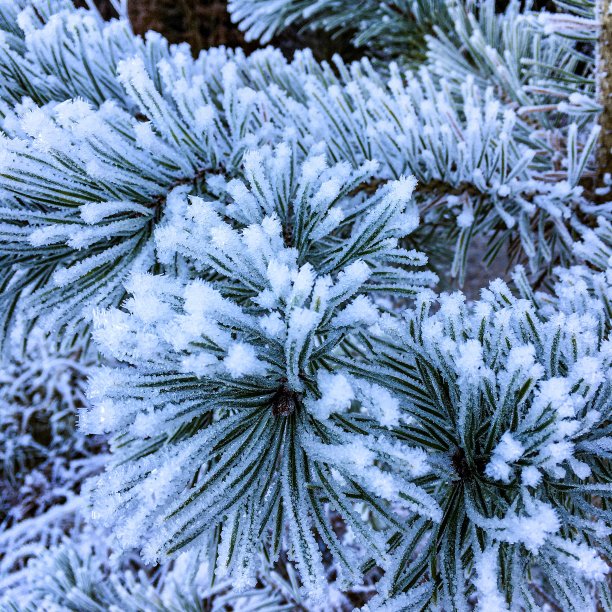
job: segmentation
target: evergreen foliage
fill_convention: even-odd
[[[346,33],[350,34],[353,45],[366,48],[380,57],[402,54],[414,60],[423,60],[422,44],[425,36],[436,26],[451,30],[451,20],[446,3],[438,0],[365,0],[357,4],[346,0],[282,0],[278,2],[263,0],[230,0],[227,5],[233,19],[246,33],[247,40],[259,39],[263,43],[269,42],[274,35],[293,24],[306,24],[309,28],[331,31],[336,35]]]
[[[445,0],[229,0],[229,11],[249,38],[263,41],[294,25],[349,35],[370,59],[318,63],[307,49],[288,59],[271,47],[246,56],[241,50],[206,49],[195,58],[187,45],[170,45],[160,34],[134,35],[124,2],[114,2],[118,17],[106,23],[94,8],[75,8],[70,0],[0,0],[0,336],[5,364],[0,379],[1,605],[24,610],[159,610],[299,609],[431,610],[610,609],[612,351],[612,179],[602,162],[607,134],[603,12],[589,0],[574,0],[536,11],[531,3]],[[479,298],[438,289],[469,279],[473,254],[488,263],[509,261],[508,278],[485,282]]]
[[[422,471],[423,456],[393,443],[384,430],[400,422],[397,404],[380,386],[369,383],[367,374],[354,381],[333,373],[330,361],[336,353],[351,355],[353,346],[379,318],[379,310],[368,296],[375,292],[414,293],[431,275],[407,271],[405,267],[424,263],[421,255],[398,248],[397,240],[419,223],[411,198],[414,180],[392,181],[368,199],[347,197],[368,176],[371,164],[352,172],[348,164],[327,167],[323,155],[309,156],[301,165],[286,144],[248,153],[244,163],[248,184],[235,179],[225,186],[231,203],[193,198],[187,203],[181,187],[170,196],[169,219],[155,232],[158,251],[164,263],[181,256],[200,278],[190,281],[159,277],[134,277],[126,309],[100,313],[96,318],[96,341],[109,356],[137,367],[100,370],[90,385],[95,407],[83,418],[86,429],[116,434],[115,467],[108,470],[97,486],[95,506],[127,546],[143,546],[149,560],[211,540],[218,551],[218,575],[231,574],[235,585],[255,585],[258,558],[253,554],[263,542],[276,559],[284,542],[292,552],[309,595],[322,597],[325,573],[318,544],[310,528],[315,528],[336,559],[342,586],[353,584],[362,562],[345,550],[329,525],[324,502],[334,505],[365,550],[382,563],[386,538],[368,531],[352,506],[359,499],[390,529],[399,524],[390,503],[438,518],[439,508],[427,495],[415,494],[405,479],[377,466],[395,455],[405,455],[407,471]],[[357,421],[351,416],[353,401],[361,405]],[[330,419],[330,411],[348,412],[336,421]]]
[[[402,440],[425,451],[432,473],[422,486],[443,508],[443,518],[430,533],[416,520],[385,581],[391,595],[417,584],[425,572],[431,573],[432,599],[445,609],[459,609],[475,591],[480,609],[535,608],[535,599],[525,586],[536,567],[564,609],[575,610],[589,606],[593,596],[590,583],[597,580],[605,600],[609,597],[604,579],[609,569],[600,554],[609,558],[609,523],[606,518],[607,496],[612,494],[608,442],[609,415],[612,408],[610,346],[609,340],[612,288],[610,274],[592,273],[584,267],[560,271],[553,295],[516,298],[500,280],[493,282],[479,300],[467,306],[463,294],[421,295],[415,309],[405,312],[401,320],[388,318],[383,327],[385,332],[375,343],[381,378],[394,381],[390,386],[413,421],[395,432]],[[350,373],[359,375],[359,368],[346,363]]]

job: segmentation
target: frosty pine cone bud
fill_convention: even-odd
[[[272,410],[272,414],[275,416],[287,416],[295,412],[299,405],[300,401],[300,396],[286,386],[284,382],[283,382],[276,393],[271,400]]]

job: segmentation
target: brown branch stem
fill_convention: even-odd
[[[598,12],[601,25],[598,48],[598,60],[597,71],[599,98],[603,109],[599,119],[601,129],[598,153],[599,182],[601,182],[605,173],[612,173],[612,16],[610,12],[610,0],[598,0]]]

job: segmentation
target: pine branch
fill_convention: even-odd
[[[61,606],[136,609],[152,601],[159,610],[223,606],[325,607],[341,590],[377,591],[369,609],[526,609],[547,598],[561,609],[583,609],[612,599],[606,582],[610,567],[611,427],[612,232],[609,177],[598,182],[598,156],[608,149],[607,75],[598,86],[596,42],[603,58],[607,51],[608,8],[599,23],[592,0],[563,0],[554,13],[511,2],[500,12],[494,2],[231,0],[233,15],[250,35],[263,39],[294,23],[347,34],[373,58],[418,61],[414,71],[372,61],[319,63],[307,49],[289,61],[277,50],[206,50],[194,59],[188,46],[172,46],[156,33],[136,38],[125,18],[125,3],[115,2],[122,18],[107,23],[93,10],[76,9],[66,0],[0,0],[0,319],[3,335],[26,349],[32,326],[41,324],[48,339],[84,358],[92,341],[105,363],[92,376],[82,427],[113,437],[108,470],[88,486],[96,517],[126,549],[136,546],[151,563],[201,549],[211,570],[204,591],[182,587],[171,592],[150,575],[118,576],[92,550],[55,550],[56,570],[32,601]],[[513,270],[514,291],[496,280],[471,304],[460,294],[433,294],[427,254],[447,278],[468,276],[468,250],[475,239],[486,244],[482,259],[493,262],[502,250],[530,268]]]

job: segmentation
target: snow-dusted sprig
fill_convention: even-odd
[[[135,276],[128,287],[133,295],[123,309],[98,313],[95,336],[104,353],[133,366],[102,370],[92,378],[91,393],[95,406],[82,420],[87,431],[110,431],[114,436],[114,460],[95,487],[94,508],[126,546],[144,546],[146,558],[157,559],[189,547],[209,546],[218,576],[232,575],[237,586],[253,585],[261,559],[254,554],[263,545],[275,560],[284,542],[297,565],[306,592],[323,598],[327,581],[320,550],[320,542],[331,551],[339,570],[339,585],[359,583],[365,562],[385,563],[388,539],[401,525],[394,511],[405,506],[433,521],[441,514],[433,500],[406,480],[406,472],[426,473],[425,456],[389,439],[385,429],[399,422],[396,401],[380,387],[330,370],[326,362],[335,352],[358,359],[360,338],[379,318],[379,310],[368,294],[397,285],[423,285],[432,275],[407,277],[406,264],[422,263],[419,256],[403,250],[397,241],[419,223],[411,198],[413,181],[407,178],[390,183],[368,199],[350,194],[371,171],[370,163],[357,171],[344,164],[328,167],[323,156],[313,155],[299,165],[289,145],[247,154],[244,172],[247,182],[233,181],[225,186],[231,202],[192,198],[189,205],[180,190],[156,236],[162,262],[179,255],[206,280],[189,281],[158,276]],[[364,559],[345,549],[330,524],[329,511],[337,511],[363,547]],[[385,467],[391,459],[404,456],[404,469],[393,476]],[[358,512],[362,504],[376,517],[375,525],[364,523]]]
[[[589,1],[572,7],[570,3],[562,4],[560,12],[532,12],[532,4],[522,5],[517,1],[510,2],[503,12],[497,12],[493,0],[476,4],[452,3],[449,10],[454,26],[453,37],[438,30],[435,36],[427,37],[428,51],[427,65],[438,77],[449,81],[458,87],[470,76],[480,88],[494,87],[496,96],[506,102],[519,107],[519,114],[527,117],[532,124],[554,131],[568,126],[563,117],[568,115],[583,126],[601,108],[595,98],[594,47],[586,48],[584,43],[596,43],[596,35],[585,16],[585,11],[593,18],[595,5]],[[568,35],[571,30],[575,35],[580,30],[591,30],[589,36]]]
[[[454,23],[454,37],[439,30],[429,40],[428,58],[417,74],[404,74],[392,66],[387,82],[364,61],[347,66],[335,58],[338,77],[302,57],[291,66],[266,71],[267,78],[281,86],[261,90],[278,101],[274,106],[303,138],[314,133],[317,140],[326,140],[333,158],[357,164],[366,158],[382,160],[377,179],[397,177],[399,173],[410,173],[420,181],[415,195],[428,221],[457,244],[451,272],[461,278],[465,271],[466,254],[473,235],[484,235],[490,243],[484,258],[489,262],[508,247],[511,260],[528,260],[533,271],[572,262],[572,244],[579,234],[573,229],[577,218],[584,222],[595,212],[591,199],[596,147],[601,130],[595,121],[601,109],[595,97],[594,52],[580,40],[558,34],[542,26],[543,21],[514,2],[500,15],[491,1],[470,6],[457,2],[449,7]],[[304,87],[293,86],[289,95],[284,83],[295,81],[294,65],[309,74]]]
[[[414,195],[428,224],[438,232],[439,240],[457,244],[451,273],[461,278],[465,273],[466,256],[473,236],[481,235],[490,243],[484,259],[491,262],[501,250],[509,249],[511,258],[528,260],[532,270],[550,267],[559,261],[570,262],[573,241],[572,220],[577,213],[588,213],[583,181],[593,174],[593,155],[599,131],[597,125],[584,131],[574,124],[563,131],[534,130],[530,122],[517,114],[516,104],[510,104],[491,87],[480,88],[472,74],[457,83],[442,77],[430,68],[423,68],[417,73],[405,73],[392,64],[388,81],[377,74],[366,60],[347,66],[336,58],[337,76],[327,66],[316,64],[308,54],[298,55],[291,65],[266,66],[265,57],[251,56],[251,75],[271,103],[273,121],[297,132],[301,148],[322,140],[333,160],[348,161],[355,167],[371,158],[381,161],[375,180],[383,181],[411,173],[419,181]],[[265,89],[258,71],[275,85]],[[306,71],[307,78],[297,76]]]
[[[598,69],[598,65],[601,61],[601,49],[599,45],[601,30],[601,17],[598,13],[597,2],[593,0],[563,0],[556,2],[557,11],[544,11],[537,15],[537,27],[544,35],[550,46],[555,47],[559,50],[558,62],[554,63],[538,61],[534,62],[535,71],[543,77],[540,83],[533,88],[535,92],[560,98],[559,110],[570,115],[582,116],[583,120],[594,114],[600,114],[603,109],[600,89],[596,80],[604,78],[605,72]]]
[[[468,76],[456,92],[443,81],[439,85],[427,70],[405,76],[392,66],[389,85],[377,86],[369,76],[360,75],[343,87],[327,87],[313,79],[310,84],[311,104],[316,110],[318,134],[326,133],[335,156],[340,159],[355,159],[362,155],[384,160],[380,177],[410,173],[419,180],[415,196],[428,222],[447,240],[455,241],[456,247],[451,273],[462,278],[465,273],[465,261],[473,236],[485,236],[490,244],[485,260],[492,261],[499,251],[511,245],[514,257],[528,259],[533,270],[562,258],[568,259],[572,243],[569,221],[584,202],[580,180],[588,169],[597,136],[596,128],[582,148],[579,144],[574,130],[563,154],[568,159],[567,172],[556,172],[538,153],[538,147],[549,148],[544,141],[528,138],[529,129],[520,117],[495,96],[492,88],[480,90]]]
[[[463,294],[423,295],[415,309],[406,312],[402,321],[389,318],[380,326],[387,332],[374,344],[381,382],[402,401],[402,406],[412,420],[394,430],[405,442],[426,452],[432,471],[423,486],[443,508],[443,520],[430,531],[416,527],[410,537],[406,537],[382,583],[391,598],[412,590],[428,572],[432,585],[432,599],[445,608],[462,607],[473,593],[484,611],[487,602],[498,601],[502,609],[534,606],[534,596],[530,589],[532,571],[545,576],[561,609],[578,609],[591,604],[595,587],[604,599],[611,550],[609,543],[612,521],[608,507],[612,489],[609,425],[612,411],[609,311],[577,273],[560,273],[554,296],[519,300],[502,281],[494,281],[477,302],[467,306]],[[612,286],[604,272],[597,279],[609,302]],[[340,358],[336,364],[359,376],[360,366]]]
[[[151,267],[150,233],[171,189],[180,183],[197,187],[205,172],[225,172],[231,176],[247,147],[259,144],[258,134],[269,131],[255,94],[238,75],[231,51],[212,50],[196,64],[186,46],[169,46],[166,40],[152,32],[144,41],[133,35],[119,4],[121,18],[106,24],[95,10],[75,9],[70,1],[34,2],[0,4],[1,23],[7,30],[0,69],[8,104],[0,109],[3,127],[0,179],[1,206],[0,229],[1,342],[5,342],[16,313],[26,311],[33,320],[44,314],[46,326],[61,334],[68,346],[87,328],[92,308],[116,304],[123,296],[121,284],[130,270]],[[19,28],[10,19],[18,17]]]
[[[4,86],[0,89],[0,99],[8,105],[0,110],[0,116],[5,114],[24,97],[29,97],[40,105],[53,101],[59,102],[76,97],[81,97],[96,105],[112,99],[130,108],[134,103],[127,98],[116,76],[117,65],[120,60],[139,54],[154,61],[168,51],[168,43],[156,33],[149,36],[147,42],[134,35],[127,19],[115,19],[105,23],[95,10],[75,9],[74,4],[67,0],[42,1],[6,0],[0,4],[0,77]]]
[[[83,102],[64,102],[49,109],[24,106],[19,127],[26,132],[22,138],[3,138],[3,150],[0,157],[1,187],[5,196],[1,212],[3,304],[3,337],[7,337],[13,313],[20,308],[36,308],[36,314],[49,313],[56,323],[71,325],[64,337],[68,344],[89,316],[90,307],[114,304],[124,294],[121,285],[132,265],[150,265],[151,248],[147,251],[156,199],[167,184],[181,176],[181,168],[173,164],[163,171],[147,157],[137,140],[130,118],[110,103],[96,112]]]
[[[443,0],[363,0],[357,4],[348,0],[258,0],[229,0],[228,7],[233,19],[245,32],[247,40],[259,39],[263,43],[269,42],[274,35],[294,24],[320,30],[326,30],[335,34],[346,33],[351,34],[353,46],[362,47],[386,58],[391,57],[414,60],[423,58],[422,48],[424,35],[432,30],[433,26],[443,27],[448,30],[452,28],[447,9],[447,3]]]
[[[160,97],[141,57],[121,64],[120,79],[151,121],[137,119],[110,101],[95,109],[80,99],[40,108],[25,100],[10,120],[13,137],[3,137],[0,158],[0,188],[5,196],[0,213],[0,251],[4,265],[1,273],[4,338],[16,310],[31,311],[32,316],[45,315],[47,328],[62,329],[67,344],[87,325],[92,309],[116,304],[123,296],[122,283],[131,270],[150,267],[153,263],[150,238],[154,223],[159,217],[169,191],[181,183],[196,187],[207,172],[235,172],[247,143],[257,142],[256,102],[250,89],[241,87],[229,65],[221,79],[223,94],[215,96],[201,83],[181,89],[172,105]]]
[[[76,8],[71,0],[3,0],[0,5],[0,77],[3,86],[0,90],[0,119],[11,118],[14,108],[26,98],[31,99],[37,106],[79,98],[96,107],[110,101],[133,114],[145,113],[139,107],[140,95],[128,96],[119,73],[122,62],[130,63],[143,82],[148,74],[154,90],[166,100],[159,110],[163,112],[168,104],[178,114],[185,109],[183,96],[194,93],[182,87],[185,77],[196,73],[199,87],[219,93],[223,88],[222,67],[233,59],[245,62],[244,53],[221,48],[208,50],[195,61],[188,44],[172,45],[159,33],[150,31],[143,37],[135,35],[127,18],[123,0],[112,2],[119,17],[105,22],[89,1],[90,9]],[[193,114],[199,111],[196,97],[190,110]],[[5,123],[2,129],[11,131],[10,123]]]
[[[411,199],[415,181],[410,177],[387,183],[372,196],[364,197],[368,181],[378,168],[377,162],[366,162],[355,170],[346,162],[329,167],[324,153],[312,153],[302,162],[296,142],[248,152],[244,157],[243,179],[234,179],[228,182],[222,177],[211,177],[208,190],[221,192],[218,202],[208,202],[200,198],[186,198],[184,189],[178,188],[169,200],[166,219],[155,232],[158,256],[163,264],[170,265],[177,253],[187,259],[199,273],[210,271],[220,275],[227,287],[222,290],[236,296],[251,297],[267,288],[268,279],[261,269],[268,248],[284,248],[290,259],[286,263],[293,267],[311,266],[317,275],[337,275],[360,257],[369,266],[367,290],[399,295],[414,293],[417,288],[431,284],[436,278],[430,273],[411,270],[427,263],[422,254],[399,248],[398,239],[408,236],[418,226],[418,211]],[[264,251],[262,261],[251,263],[243,258],[244,248],[258,243]],[[233,228],[244,228],[242,239]],[[277,244],[277,231],[281,232],[282,242]]]
[[[436,82],[459,91],[470,78],[479,89],[491,88],[494,96],[504,108],[513,110],[518,118],[510,142],[529,144],[533,157],[526,169],[531,187],[521,190],[520,198],[525,214],[513,216],[515,231],[497,233],[499,240],[493,243],[490,253],[496,253],[501,243],[509,241],[512,259],[522,251],[530,261],[533,272],[560,261],[565,265],[572,263],[571,243],[578,235],[570,229],[578,217],[604,213],[605,208],[598,212],[592,202],[597,172],[596,156],[597,144],[602,132],[598,123],[602,109],[597,93],[595,70],[597,33],[593,1],[560,3],[560,12],[531,12],[531,6],[512,1],[502,13],[496,12],[495,3],[489,0],[472,7],[457,2],[449,7],[455,26],[454,39],[441,32],[428,38],[428,67]]]

